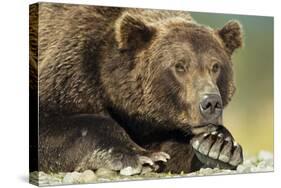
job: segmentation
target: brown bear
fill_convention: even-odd
[[[141,173],[144,165],[158,172],[192,172],[204,166],[227,168],[236,168],[243,160],[242,149],[222,124],[222,110],[229,102],[235,90],[231,57],[234,51],[242,45],[242,33],[240,24],[236,21],[230,21],[220,29],[214,29],[196,23],[188,12],[160,10],[104,7],[83,5],[71,5],[47,3],[41,3],[31,6],[30,14],[31,50],[31,75],[38,70],[39,108],[39,124],[38,165],[30,170],[51,171],[81,171],[89,169],[107,168],[128,175]],[[32,40],[32,36],[38,36],[38,41]],[[38,65],[34,66],[34,59],[38,61]],[[30,78],[37,78],[36,74]]]

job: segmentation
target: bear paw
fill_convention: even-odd
[[[214,168],[216,167],[224,169],[236,169],[238,165],[242,163],[243,161],[243,156],[242,147],[235,141],[234,141],[232,137],[228,135],[214,131],[215,132],[201,134],[197,136],[194,137],[191,141],[191,143],[196,155],[200,161],[208,167]]]
[[[141,174],[145,174],[147,172],[155,171],[157,170],[159,166],[155,163],[160,162],[167,162],[168,159],[170,159],[170,157],[167,153],[163,152],[152,152],[146,156],[142,155],[138,155],[137,158],[137,163],[138,165],[134,167],[132,166],[128,166],[120,170],[120,174],[123,175],[128,176],[143,173]]]

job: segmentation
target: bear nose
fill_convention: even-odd
[[[218,118],[222,113],[222,101],[220,95],[216,94],[204,94],[202,98],[200,104],[200,111],[202,115],[203,115],[206,120],[212,120]]]

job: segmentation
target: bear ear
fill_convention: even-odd
[[[236,49],[242,47],[242,39],[243,35],[242,28],[241,24],[238,21],[232,20],[228,22],[227,22],[222,29],[218,30],[218,34],[219,36],[222,40],[228,53],[228,54],[232,55],[232,54],[235,50]]]
[[[118,44],[118,48],[121,50],[136,49],[142,48],[143,47],[150,42],[156,31],[155,27],[149,26],[144,22],[144,21],[139,18],[137,18],[127,13],[127,14],[123,15],[117,20],[116,25],[116,30],[115,37]]]

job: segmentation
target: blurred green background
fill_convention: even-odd
[[[236,51],[236,52],[233,56],[233,60],[236,86],[236,92],[231,102],[226,108],[224,112],[224,124],[231,132],[235,138],[242,146],[246,155],[255,155],[261,150],[267,150],[273,152],[273,68],[273,17],[251,16],[224,14],[203,13],[191,12],[191,14],[198,23],[209,26],[213,28],[221,28],[228,21],[233,19],[237,20],[242,24],[244,33],[244,47]]]

